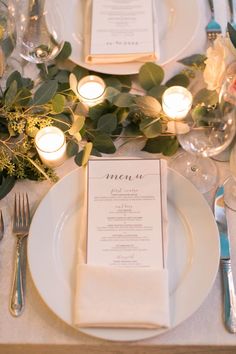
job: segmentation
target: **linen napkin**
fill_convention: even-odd
[[[83,7],[85,21],[84,24],[84,52],[85,62],[89,64],[110,64],[115,63],[138,62],[146,62],[150,61],[154,62],[160,58],[160,50],[158,32],[158,26],[156,13],[155,4],[153,4],[153,37],[154,35],[153,41],[154,41],[153,45],[154,49],[153,52],[135,53],[121,53],[115,54],[111,52],[110,54],[99,53],[91,53],[91,33],[92,27],[91,29],[92,23],[92,4],[93,0],[84,0]]]
[[[136,268],[96,265],[97,264],[86,264],[86,250],[87,244],[86,240],[87,200],[87,185],[86,168],[84,171],[84,181],[85,185],[84,196],[84,206],[81,210],[80,220],[81,224],[78,243],[78,258],[76,268],[76,281],[73,312],[74,324],[77,327],[95,327],[130,328],[150,328],[169,327],[170,323],[169,314],[168,269],[166,268],[167,258],[167,168],[166,161],[162,160],[161,176],[163,189],[162,188],[163,211],[162,215],[163,229],[164,267],[161,269],[155,267],[145,268],[140,267]]]

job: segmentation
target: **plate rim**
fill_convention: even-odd
[[[44,204],[50,196],[57,191],[58,187],[66,183],[68,179],[72,178],[78,174],[80,174],[81,168],[76,168],[59,180],[48,192],[41,201],[33,217],[29,233],[27,248],[28,262],[29,268],[33,282],[40,296],[49,309],[64,322],[79,332],[81,332],[97,338],[113,341],[123,341],[125,342],[130,341],[147,339],[169,331],[171,330],[183,322],[193,314],[202,304],[209,293],[214,283],[218,271],[219,259],[219,251],[220,253],[218,230],[212,213],[212,220],[211,220],[216,232],[215,242],[215,252],[218,252],[215,256],[214,263],[215,265],[211,275],[211,279],[203,296],[196,304],[193,310],[188,313],[179,321],[171,325],[171,327],[166,329],[143,329],[139,331],[134,330],[134,333],[139,332],[143,335],[132,335],[132,339],[128,334],[127,338],[127,332],[131,333],[133,329],[129,330],[125,329],[120,330],[121,336],[122,338],[110,335],[103,335],[104,329],[84,328],[78,328],[64,318],[63,314],[58,314],[52,307],[43,294],[42,289],[40,290],[37,284],[37,277],[34,272],[34,257],[31,250],[33,245],[34,236],[32,234],[32,230]],[[191,182],[175,171],[168,167],[168,173],[184,183],[197,194],[205,207],[210,211],[210,207],[204,198]],[[116,330],[108,328],[110,329],[105,329],[109,334]],[[175,295],[175,290],[170,297],[170,298]],[[124,338],[122,335],[124,333]]]

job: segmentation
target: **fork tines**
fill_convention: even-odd
[[[28,225],[28,221],[30,218],[30,214],[29,203],[28,194],[26,193],[24,194],[15,194],[14,205],[14,216],[13,214],[14,223],[13,228],[17,227],[17,228],[21,227],[23,228],[27,226]]]
[[[217,34],[221,34],[222,32],[221,26],[215,21],[213,19],[206,27],[206,31],[208,39],[211,41],[215,40],[217,36]]]

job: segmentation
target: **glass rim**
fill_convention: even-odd
[[[40,151],[44,153],[49,154],[54,153],[58,151],[62,148],[66,141],[66,139],[64,133],[59,128],[51,126],[47,127],[45,127],[39,130],[36,135],[34,140],[36,148]],[[58,148],[52,151],[46,151],[40,147],[38,145],[38,141],[40,138],[40,132],[42,136],[42,133],[47,130],[49,129],[53,129],[53,130],[58,132],[63,137],[63,141],[62,142]]]
[[[77,91],[79,96],[83,99],[88,101],[92,101],[100,99],[104,94],[106,87],[105,81],[100,77],[96,75],[88,75],[84,77],[78,82]],[[79,91],[79,86],[82,85],[88,82],[98,82],[102,84],[103,86],[103,90],[101,94],[100,95],[93,98],[88,98],[82,95]]]

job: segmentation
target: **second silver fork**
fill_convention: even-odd
[[[24,296],[24,292],[23,279],[25,279],[25,261],[23,258],[24,246],[23,242],[25,237],[28,236],[29,229],[30,225],[30,215],[29,202],[27,193],[22,195],[15,195],[14,205],[13,226],[13,234],[17,237],[16,246],[15,263],[11,295],[10,300],[10,311],[13,316],[19,316],[22,312],[24,308],[25,301]]]
[[[215,16],[214,5],[213,0],[208,0],[209,8],[210,6],[211,15],[211,19],[207,25],[205,29],[206,29],[207,36],[208,40],[212,42],[213,41],[216,39],[217,35],[218,34],[222,33],[222,30],[220,25],[217,21],[216,23]]]

